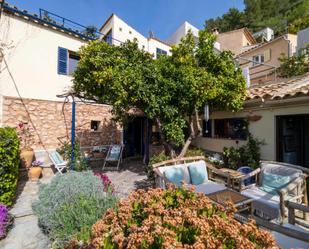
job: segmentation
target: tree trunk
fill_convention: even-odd
[[[162,141],[160,141],[163,145],[167,155],[168,153],[172,159],[173,158],[175,157],[175,152],[171,146],[166,140],[165,136],[162,131],[162,126],[161,122],[159,118],[155,118],[155,121],[158,127],[160,135],[160,140]]]
[[[194,122],[192,116],[189,117],[190,133],[190,134],[183,147],[180,154],[179,153],[178,158],[184,157],[192,141],[197,135],[201,134],[202,130],[199,120],[197,108],[195,111],[195,118],[197,129],[195,132],[194,126]]]

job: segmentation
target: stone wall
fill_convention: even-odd
[[[61,143],[70,139],[71,133],[71,103],[66,103],[55,101],[51,101],[31,99],[23,99],[23,101],[17,98],[9,97],[3,97],[3,126],[16,126],[21,121],[27,123],[33,128],[33,137],[32,148],[36,150],[43,149],[53,149],[59,147]],[[76,102],[76,135],[80,140],[82,146],[89,146],[120,143],[121,137],[121,127],[112,120],[111,108],[105,105],[87,104],[80,102]],[[99,121],[99,126],[97,131],[91,130],[91,120],[95,121]]]

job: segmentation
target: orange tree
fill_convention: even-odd
[[[111,209],[108,210],[102,219],[98,220],[92,227],[92,239],[81,248],[88,249],[124,249],[128,248],[133,249],[170,249],[175,248],[200,249],[207,248],[211,249],[219,248],[240,249],[255,248],[274,249],[278,248],[273,237],[267,231],[258,229],[253,221],[247,224],[241,224],[233,218],[234,214],[234,208],[230,205],[226,210],[221,206],[214,206],[207,197],[203,194],[181,188],[174,189],[171,187],[166,190],[161,189],[139,190],[133,193],[126,199],[119,202],[117,210]],[[79,242],[71,241],[71,248],[75,248]]]
[[[199,113],[207,103],[212,108],[236,111],[241,108],[245,91],[245,81],[240,70],[235,67],[234,61],[231,53],[227,52],[218,53],[214,49],[215,37],[206,31],[201,31],[197,45],[192,33],[188,34],[178,46],[173,47],[171,56],[161,56],[155,61],[149,53],[139,49],[136,42],[127,42],[119,46],[112,46],[100,41],[92,42],[80,50],[80,59],[77,69],[74,74],[74,91],[82,98],[93,100],[99,103],[110,104],[113,108],[113,113],[118,120],[125,121],[131,108],[139,108],[146,116],[157,124],[161,133],[162,141],[170,152],[175,147],[182,148],[180,156],[184,155],[194,137],[201,133],[198,118]]]

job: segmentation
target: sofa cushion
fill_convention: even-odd
[[[166,175],[164,174],[165,170],[166,170],[170,168],[181,168],[183,171],[183,179],[184,183],[189,184],[190,184],[190,178],[188,170],[186,165],[184,164],[179,164],[177,165],[169,166],[165,166],[157,168],[157,169],[162,175]]]
[[[268,193],[257,187],[253,187],[245,190],[240,193],[254,200],[252,205],[253,209],[259,211],[257,212],[265,214],[265,217],[268,217],[272,219],[278,218],[280,215],[279,202],[279,195],[275,195]]]
[[[207,164],[203,163],[205,161],[200,161],[193,164],[188,165],[188,170],[190,175],[191,183],[194,185],[198,185],[203,183],[208,180],[206,165]]]
[[[198,185],[195,186],[195,191],[198,193],[204,193],[206,195],[219,191],[226,189],[226,186],[223,184],[221,184],[207,180],[207,181],[202,184]]]
[[[182,168],[170,167],[164,171],[164,175],[168,180],[169,181],[177,185],[178,186],[180,186],[182,182],[184,177],[184,173]]]
[[[262,185],[260,188],[264,191],[272,194],[276,194],[278,190],[286,186],[291,180],[290,176],[285,176],[264,172],[263,175]]]

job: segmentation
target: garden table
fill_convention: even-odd
[[[231,202],[236,207],[237,211],[237,213],[242,213],[246,212],[250,214],[252,217],[253,212],[252,205],[253,199],[247,197],[231,189],[226,189],[207,195],[208,199],[209,198],[215,203],[222,205],[225,207],[227,202]]]

